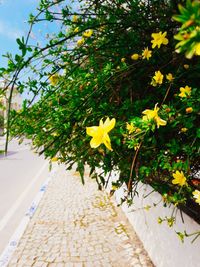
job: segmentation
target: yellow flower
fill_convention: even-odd
[[[169,218],[167,218],[167,223],[169,227],[172,227],[175,221],[175,218],[173,217]]]
[[[139,58],[139,54],[133,54],[131,57],[132,60],[138,60]]]
[[[188,128],[181,128],[181,132],[185,133],[186,132],[188,131]]]
[[[150,120],[156,118],[154,117],[158,115],[158,112],[159,108],[157,108],[157,103],[156,106],[155,105],[154,110],[147,109],[142,112],[142,114],[146,115],[145,116],[144,115],[142,119],[145,121]]]
[[[164,126],[168,123],[165,120],[161,119],[158,115],[159,108],[157,106],[157,104],[156,104],[153,110],[147,109],[141,113],[145,115],[142,119],[145,121],[152,120],[152,119],[156,122],[157,126],[158,129],[160,125],[161,126]]]
[[[76,22],[75,23],[78,21],[78,16],[76,15],[75,14],[72,18],[72,22]]]
[[[88,30],[83,33],[83,37],[89,38],[89,36],[90,38],[93,33],[93,30]]]
[[[184,242],[184,239],[185,235],[184,234],[180,232],[176,232],[178,236],[182,243]]]
[[[164,75],[159,71],[156,71],[154,76],[153,76],[151,84],[154,86],[159,85],[157,84],[162,84],[163,82]]]
[[[159,126],[166,126],[167,122],[159,117],[160,116],[156,116],[154,119],[157,125],[157,128],[159,128]]]
[[[78,33],[79,31],[79,27],[77,27],[74,29],[74,33]]]
[[[112,185],[112,190],[116,191],[119,187],[115,185]]]
[[[152,35],[151,35],[153,39],[151,42],[152,44],[152,48],[155,48],[157,45],[159,49],[161,45],[162,44],[167,45],[168,43],[168,39],[166,38],[167,32],[161,33],[163,32],[158,32],[160,33],[152,33]]]
[[[193,108],[192,107],[188,107],[187,109],[186,107],[186,113],[192,113],[193,112]]]
[[[60,135],[56,132],[55,132],[51,134],[53,135],[52,136],[56,137]]]
[[[134,149],[135,151],[139,149],[140,145],[139,147],[139,144],[138,144],[134,146]]]
[[[171,82],[172,82],[174,78],[172,74],[170,73],[169,73],[166,75],[166,79]]]
[[[184,87],[186,88],[182,87],[180,88],[180,92],[182,92],[178,95],[183,98],[184,97],[190,96],[191,94],[191,87],[187,86]]]
[[[143,208],[147,211],[149,211],[151,207],[150,205],[147,205]]]
[[[77,43],[78,46],[82,46],[84,44],[85,40],[86,39],[82,38],[78,40]]]
[[[53,157],[51,160],[51,162],[55,162],[59,160],[58,159],[57,157]]]
[[[126,61],[126,58],[121,58],[121,61],[122,63]]]
[[[54,74],[50,76],[49,75],[49,80],[51,84],[52,85],[54,86],[58,83],[59,79],[59,75],[58,74]]]
[[[196,190],[192,192],[194,199],[195,197],[195,202],[199,204],[200,206],[200,191],[198,190]]]
[[[135,128],[133,124],[131,123],[129,124],[128,122],[126,125],[126,128],[129,132],[129,134],[133,133],[135,130]]]
[[[142,58],[145,59],[149,60],[150,57],[152,57],[152,51],[147,48],[149,47],[145,48],[142,52]]]
[[[102,144],[104,144],[108,149],[112,151],[110,138],[109,137],[108,132],[110,132],[114,127],[116,122],[115,118],[111,119],[111,121],[108,117],[103,124],[103,122],[102,118],[99,123],[99,126],[87,127],[86,128],[86,133],[91,136],[93,137],[90,142],[90,146],[93,148],[96,148]]]
[[[195,47],[195,55],[196,55],[200,56],[200,42],[196,44]]]
[[[174,179],[172,180],[172,184],[176,184],[182,186],[186,184],[186,178],[181,170],[181,172],[179,171],[177,171],[174,173],[173,174]]]
[[[183,66],[185,69],[189,69],[189,65],[188,64],[184,64]]]

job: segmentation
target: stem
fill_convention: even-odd
[[[172,86],[171,82],[167,90],[162,102],[161,105],[162,106],[166,99],[168,95],[171,88],[171,84]]]
[[[137,156],[141,146],[142,145],[142,141],[141,141],[134,155],[131,167],[130,175],[128,185],[128,192],[132,191],[131,190],[132,182],[132,176],[133,170]]]
[[[200,235],[200,233],[198,233],[197,235],[196,233],[196,237],[191,241],[191,243],[195,243],[194,242]]]
[[[105,188],[107,188],[111,175],[112,171],[111,170],[105,184]]]

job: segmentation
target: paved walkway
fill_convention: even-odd
[[[38,267],[97,267],[101,266],[106,267],[127,267],[131,266],[138,267],[154,267],[151,262],[132,228],[125,217],[120,208],[116,206],[105,192],[97,191],[97,184],[87,177],[85,186],[81,185],[79,174],[73,170],[67,172],[61,166],[57,174],[50,183],[47,191],[43,197],[36,212],[30,222],[20,241],[18,246],[9,263],[8,267],[27,267],[31,266]]]

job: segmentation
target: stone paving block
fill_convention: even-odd
[[[17,248],[8,266],[23,267],[99,267],[153,267],[152,263],[135,233],[121,210],[104,191],[97,191],[97,186],[95,182],[88,177],[85,178],[85,185],[81,185],[81,180],[79,174],[73,170],[67,171],[62,167],[60,167],[58,173],[50,182],[47,190],[42,199],[36,212],[32,218],[24,234],[21,239]]]
[[[74,267],[73,264],[74,263],[66,263],[65,262],[64,267]]]
[[[75,263],[74,263],[73,267],[84,267],[82,263],[77,263],[79,262]]]
[[[37,261],[31,266],[36,267],[44,267],[48,266],[47,263],[46,263],[42,261]]]

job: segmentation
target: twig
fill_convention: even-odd
[[[134,155],[131,167],[129,180],[128,185],[128,192],[132,191],[131,190],[132,184],[132,176],[133,170],[137,156],[139,151],[142,144],[142,141],[141,141]]]

